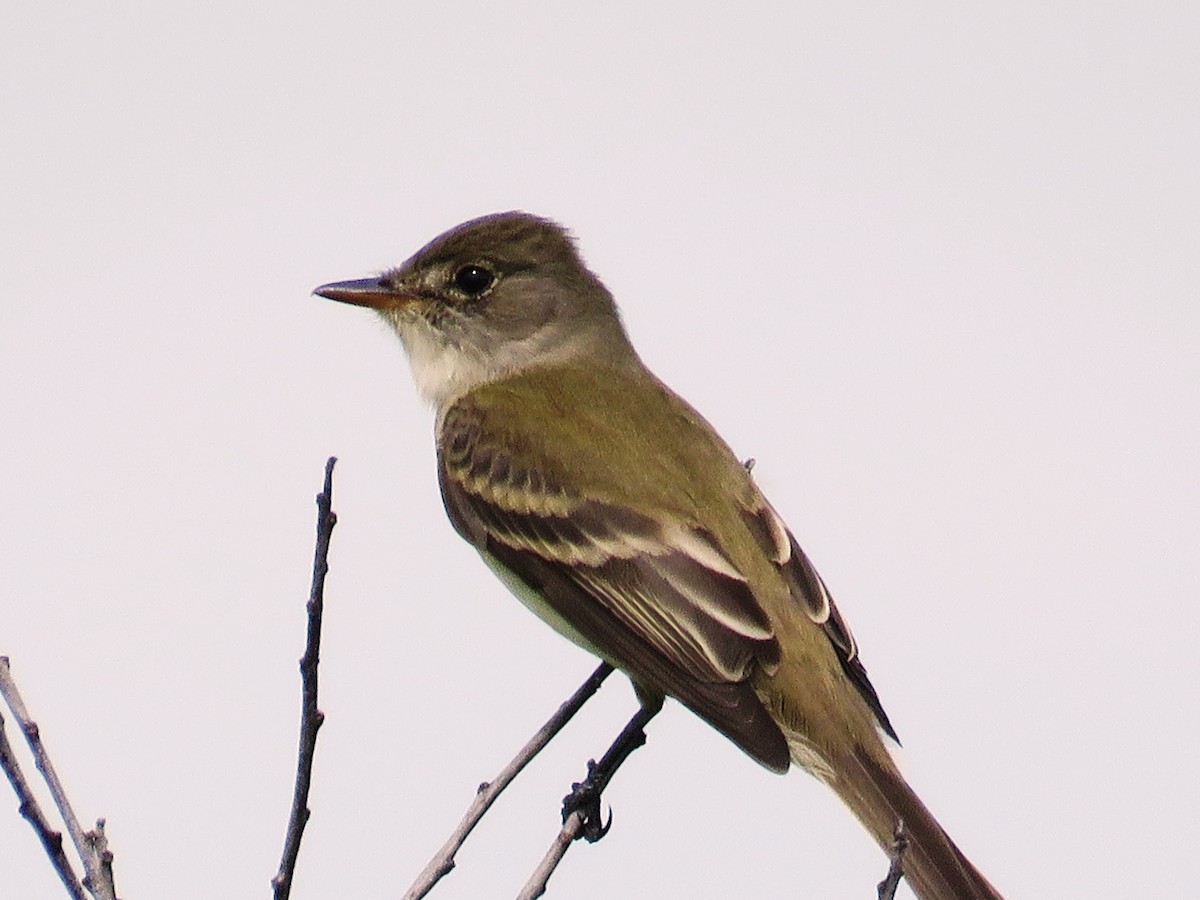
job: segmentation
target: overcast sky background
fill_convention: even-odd
[[[590,12],[557,4],[169,4],[8,4],[0,13],[0,156],[0,465],[2,469],[0,640],[84,819],[106,816],[124,898],[267,898],[291,796],[315,495],[326,456],[339,456],[322,672],[323,728],[295,898],[397,897],[448,833],[473,794],[595,665],[512,600],[444,520],[434,476],[431,415],[413,389],[399,345],[369,313],[308,296],[313,286],[394,266],[442,229],[479,214],[520,207],[565,222],[619,301],[641,355],[744,455],[838,598],[906,749],[898,753],[911,781],[969,856],[1012,898],[1180,896],[1196,885],[1200,486],[1200,8],[1194,3],[939,5],[608,4]],[[607,795],[616,823],[602,844],[575,846],[551,882],[550,897],[871,898],[886,862],[832,795],[806,775],[770,776],[681,708],[671,705]],[[486,818],[436,898],[512,897],[557,832],[559,800],[635,708],[627,683],[616,677]],[[0,897],[57,898],[62,891],[11,796],[0,804]]]

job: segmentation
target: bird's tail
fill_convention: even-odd
[[[1003,900],[1002,896],[961,852],[904,779],[885,751],[879,756],[857,746],[839,768],[838,776],[830,779],[829,784],[886,852],[892,852],[898,824],[902,821],[907,843],[902,859],[904,877],[916,895],[923,900]]]

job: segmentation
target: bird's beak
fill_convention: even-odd
[[[404,288],[398,288],[379,279],[362,279],[325,284],[314,289],[313,294],[329,299],[378,310],[397,309],[410,305],[417,299],[416,293]]]

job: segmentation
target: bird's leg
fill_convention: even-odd
[[[588,761],[588,774],[582,783],[573,783],[571,793],[563,800],[563,816],[564,822],[576,811],[583,817],[583,825],[578,835],[593,843],[604,836],[611,825],[611,813],[608,823],[602,824],[600,805],[600,797],[617,770],[632,753],[646,742],[645,727],[661,709],[662,699],[648,703],[644,699],[638,711],[629,721],[598,763],[594,760]]]

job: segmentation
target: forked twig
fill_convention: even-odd
[[[570,720],[595,692],[614,669],[609,663],[601,663],[591,675],[526,744],[506,767],[490,782],[480,784],[474,799],[455,830],[405,893],[404,900],[418,900],[426,895],[440,879],[455,867],[454,857],[468,836],[500,794],[522,770]]]
[[[572,843],[582,837],[592,843],[606,836],[611,823],[601,824],[600,797],[616,772],[628,757],[646,741],[645,727],[662,708],[660,703],[643,705],[629,721],[598,763],[589,760],[587,778],[581,783],[574,784],[570,795],[564,800],[563,825],[550,847],[518,895],[518,900],[535,900],[545,893],[548,881]]]

